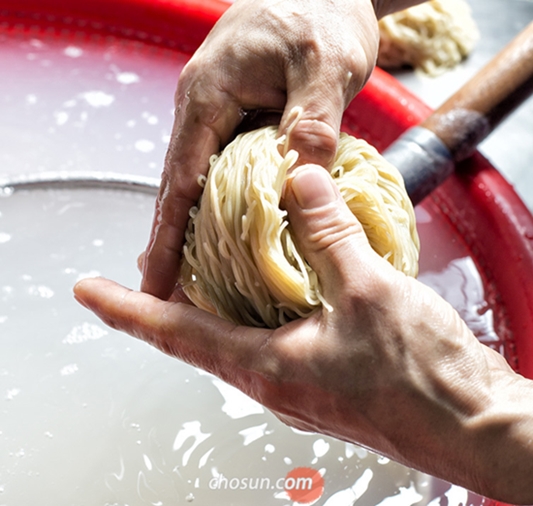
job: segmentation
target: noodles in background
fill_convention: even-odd
[[[431,76],[436,76],[454,67],[470,54],[479,37],[479,32],[472,16],[470,6],[463,0],[432,0],[384,17],[379,21],[380,35],[380,45],[377,64],[383,68],[397,68],[403,66],[410,66]]]
[[[279,207],[282,188],[288,171],[297,160],[297,153],[291,150],[282,157],[278,148],[285,138],[277,138],[277,127],[265,127],[239,136],[220,153],[211,158],[210,169],[199,207],[191,210],[180,280],[187,295],[197,306],[238,324],[275,328],[295,318],[308,316],[321,306],[332,309],[322,296],[318,277],[303,257],[293,239],[286,212]],[[364,141],[341,133],[332,175],[345,201],[362,224],[373,248],[396,268],[410,276],[417,275],[419,244],[413,208],[405,190],[401,176],[375,149]]]

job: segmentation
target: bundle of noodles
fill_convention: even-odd
[[[180,280],[187,295],[197,306],[238,324],[275,328],[295,318],[308,316],[323,305],[329,308],[321,293],[317,276],[303,257],[293,239],[285,211],[279,208],[282,187],[288,171],[297,159],[297,152],[291,151],[282,156],[277,148],[286,140],[277,136],[277,127],[265,127],[239,136],[218,155],[212,156],[209,173],[199,205],[191,210]],[[366,142],[341,133],[337,155],[332,175],[343,197],[354,214],[361,222],[373,248],[398,269],[411,276],[417,275],[419,244],[413,209],[398,171],[384,160],[378,152]]]
[[[479,33],[471,14],[471,10],[468,4],[463,0],[431,0],[424,3],[384,17],[379,21],[380,35],[380,47],[378,55],[378,65],[383,68],[397,68],[403,66],[410,66],[431,76],[436,76],[454,67],[469,55],[479,37]]]

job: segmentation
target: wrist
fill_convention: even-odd
[[[533,410],[531,400],[533,396],[533,382],[505,368],[494,368],[491,372],[492,401],[481,414],[470,422],[471,442],[478,491],[486,496],[514,504],[533,504],[533,483],[531,479],[533,475]],[[496,352],[486,349],[487,354]]]
[[[383,17],[387,15],[413,6],[424,2],[426,0],[372,0],[377,19],[381,19]]]

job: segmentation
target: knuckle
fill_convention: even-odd
[[[335,202],[323,208],[319,209],[314,212],[315,216],[309,216],[308,224],[308,228],[303,239],[307,242],[309,247],[315,252],[321,252],[330,248],[343,246],[348,242],[352,241],[354,237],[364,235],[364,233],[361,223],[352,216],[348,215],[339,208]]]
[[[289,146],[299,152],[300,156],[299,163],[308,163],[312,162],[317,163],[322,166],[329,167],[333,161],[337,149],[338,135],[332,126],[324,120],[314,119],[302,119],[290,133]]]

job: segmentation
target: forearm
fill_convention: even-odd
[[[475,465],[478,470],[479,484],[485,495],[516,504],[533,504],[533,382],[509,371],[495,369],[492,373],[493,402],[472,425],[473,433],[472,444],[479,449]]]
[[[533,382],[513,372],[502,356],[479,342],[448,304],[438,300],[433,293],[413,280],[409,280],[406,291],[396,290],[397,317],[388,320],[394,322],[394,332],[402,341],[391,349],[395,353],[386,359],[387,382],[375,382],[378,387],[373,396],[375,401],[366,412],[369,427],[378,428],[378,443],[386,442],[383,449],[389,456],[406,464],[486,496],[515,504],[533,504]],[[371,439],[363,442],[372,445]],[[393,307],[393,300],[386,307]]]

